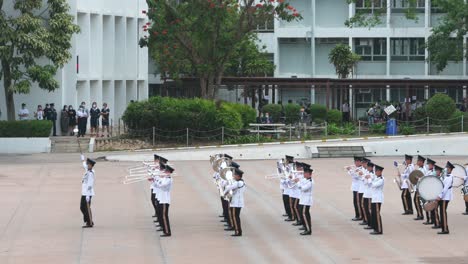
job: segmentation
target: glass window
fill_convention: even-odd
[[[356,0],[355,3],[356,9],[377,9],[381,8],[386,7],[386,0]]]
[[[382,38],[378,38],[374,39],[354,39],[355,47],[355,52],[361,56],[362,60],[369,61],[382,61],[386,60],[386,39]]]

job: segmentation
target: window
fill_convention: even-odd
[[[392,8],[407,8],[411,6],[417,8],[425,9],[425,0],[418,0],[414,1],[410,0],[392,0]]]
[[[256,23],[256,28],[257,32],[274,32],[274,19],[273,15],[269,15],[267,16],[258,18],[257,22]]]
[[[386,43],[386,39],[382,38],[377,38],[375,39],[354,39],[355,51],[356,53],[361,56],[362,60],[367,61],[386,61],[386,50],[387,48]]]
[[[355,3],[356,9],[378,9],[386,7],[386,0],[356,0]]]
[[[395,39],[391,39],[391,61],[425,61],[425,42],[424,38],[397,38]]]

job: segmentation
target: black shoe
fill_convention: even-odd
[[[284,220],[288,222],[295,221],[295,219],[290,218],[288,218],[286,219]]]
[[[221,222],[228,222],[224,219],[223,219],[221,220],[219,221]]]
[[[304,227],[300,227],[299,230],[304,231],[307,229]]]
[[[368,223],[364,221],[364,222],[358,224],[361,225],[368,225]]]
[[[94,226],[92,225],[86,225],[82,226],[82,228],[91,228]]]
[[[305,231],[301,233],[299,234],[301,235],[310,235],[313,233],[310,231]]]
[[[354,221],[361,221],[364,219],[356,217],[350,220]]]
[[[285,217],[288,217],[288,214],[284,214],[281,216]]]
[[[404,215],[412,215],[413,213],[414,212],[408,211],[401,214]]]
[[[160,237],[169,237],[172,235],[170,234],[164,234],[160,235]]]
[[[423,220],[425,219],[423,217],[419,217],[412,219],[416,221]]]
[[[154,218],[158,216],[156,215],[151,216]]]
[[[464,212],[464,213],[461,214],[463,215],[468,215],[468,212]]]
[[[372,228],[374,227],[370,227],[368,226],[363,228],[366,230],[374,229]]]
[[[160,228],[155,231],[165,231],[161,228]]]
[[[219,215],[218,217],[222,218],[226,217],[224,215]]]
[[[429,222],[427,222],[427,221],[422,224],[427,225],[432,225],[435,223]]]
[[[443,234],[449,234],[449,231],[442,231],[440,232],[436,233],[440,235]]]
[[[239,237],[243,235],[241,234],[233,234],[230,236],[235,237]]]
[[[152,221],[155,223],[156,223],[160,222],[157,220]]]
[[[299,222],[295,222],[297,223],[294,223],[291,225],[296,226],[300,226],[303,224]]]
[[[433,226],[432,229],[440,229],[442,227],[440,226]]]
[[[236,229],[232,228],[225,228],[224,231],[233,231]]]
[[[384,233],[380,232],[378,232],[374,231],[369,233],[372,235],[381,235]]]

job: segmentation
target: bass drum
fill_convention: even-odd
[[[462,189],[462,190],[464,197],[465,202],[468,202],[468,184],[466,187],[465,185]]]
[[[418,186],[418,190],[420,195],[423,200],[428,201],[432,201],[436,200],[442,191],[443,189],[443,183],[438,177],[434,176],[425,176],[419,180]]]
[[[451,175],[453,176],[453,185],[451,185],[455,188],[459,188],[457,187],[463,186],[464,182],[464,177],[468,175],[467,174],[465,167],[459,164],[454,164],[454,168],[455,167],[452,171]]]

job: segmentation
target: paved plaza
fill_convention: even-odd
[[[79,154],[40,154],[42,155],[0,156],[0,264],[39,263],[285,263],[468,263],[468,216],[463,216],[464,204],[459,188],[454,190],[454,200],[448,205],[448,221],[451,235],[439,236],[436,231],[412,219],[416,216],[403,216],[399,190],[393,182],[396,171],[392,164],[395,158],[374,158],[373,162],[385,167],[385,202],[382,206],[383,236],[372,236],[355,222],[350,221],[354,213],[350,188],[351,180],[342,167],[353,163],[350,158],[304,160],[312,165],[315,171],[314,204],[311,210],[312,220],[312,236],[299,236],[299,231],[282,217],[283,211],[278,180],[265,180],[265,176],[275,173],[276,161],[239,161],[247,187],[245,199],[246,206],[241,213],[244,237],[230,237],[231,232],[225,232],[218,216],[221,211],[220,201],[212,178],[212,171],[208,159],[203,161],[173,161],[177,174],[175,178],[170,209],[172,238],[161,238],[153,223],[148,182],[126,185],[121,184],[129,168],[137,163],[99,161],[96,165],[96,194],[92,202],[93,215],[95,227],[91,229],[82,229],[82,216],[79,209],[82,171]],[[449,159],[456,163],[465,163],[467,158],[455,157],[432,157],[443,165]],[[105,154],[96,153],[89,155],[94,158]]]

